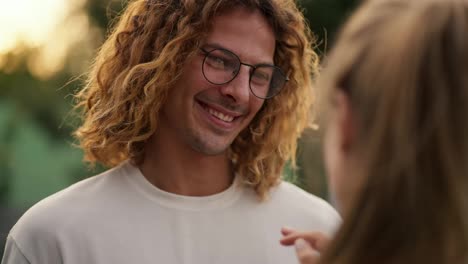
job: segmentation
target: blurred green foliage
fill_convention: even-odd
[[[337,33],[339,28],[354,8],[359,2],[359,0],[303,0],[299,3],[303,8],[303,12],[308,21],[313,33],[318,37],[318,43],[317,52],[321,55],[325,55]]]
[[[70,114],[72,103],[72,94],[81,86],[80,81],[69,81],[78,76],[68,67],[78,60],[88,61],[92,58],[69,57],[62,71],[47,80],[40,79],[28,71],[27,59],[35,50],[27,50],[17,55],[9,54],[6,65],[0,71],[0,257],[2,252],[4,239],[9,229],[23,211],[41,199],[77,181],[95,173],[87,170],[82,162],[82,152],[72,145],[73,141],[71,134],[78,120]],[[304,0],[300,2],[312,29],[317,35],[320,43],[316,50],[323,55],[329,47],[336,30],[356,4],[357,0]],[[294,182],[309,191],[326,198],[327,193],[321,158],[318,132],[309,132],[301,140],[298,164],[299,170],[296,175],[289,167],[285,169],[286,178]],[[93,27],[99,28],[103,36],[110,22],[124,6],[121,1],[88,0],[84,7]],[[101,39],[95,42],[95,49],[99,46]]]

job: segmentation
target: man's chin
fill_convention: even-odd
[[[228,149],[229,149],[230,144],[227,143],[223,144],[217,144],[217,145],[206,143],[197,142],[196,144],[192,144],[192,148],[197,152],[204,155],[209,156],[217,156],[224,155],[226,154]]]

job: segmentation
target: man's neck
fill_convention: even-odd
[[[181,195],[192,196],[207,196],[222,192],[228,188],[232,183],[234,177],[230,161],[226,153],[221,155],[213,156],[208,156],[197,152],[189,148],[178,145],[174,141],[163,140],[157,137],[153,137],[146,145],[144,160],[140,167],[141,172],[153,185],[165,191]]]

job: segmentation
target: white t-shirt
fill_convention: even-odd
[[[118,264],[122,263],[155,264],[209,264],[220,263],[224,264],[297,263],[294,249],[281,246],[278,240],[281,238],[280,227],[285,226],[306,230],[319,230],[331,234],[340,222],[340,218],[332,207],[323,200],[308,193],[289,183],[284,182],[272,189],[269,200],[260,202],[253,190],[235,183],[222,193],[204,197],[192,197],[177,195],[160,190],[146,180],[139,169],[127,162],[102,174],[82,181],[41,201],[26,212],[9,233],[2,264],[56,264],[60,263],[73,264],[92,264],[99,263]]]

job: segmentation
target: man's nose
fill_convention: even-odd
[[[249,85],[250,79],[250,74],[251,68],[242,64],[238,73],[234,79],[230,82],[222,86],[220,90],[222,94],[233,99],[236,102],[240,103],[244,102],[248,102],[250,97],[250,89]]]

